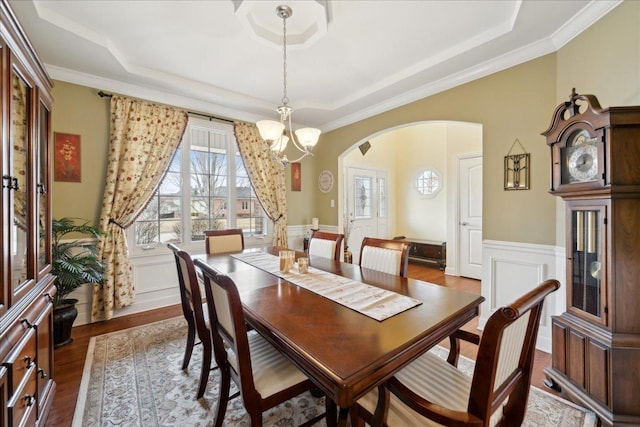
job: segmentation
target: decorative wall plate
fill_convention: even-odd
[[[332,173],[328,170],[323,170],[320,174],[318,180],[318,186],[321,192],[323,193],[327,193],[332,190],[333,186],[333,177]]]

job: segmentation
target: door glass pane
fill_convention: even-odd
[[[12,189],[9,193],[12,200],[13,215],[12,231],[16,239],[12,239],[12,286],[15,291],[27,278],[28,240],[29,230],[28,207],[28,178],[30,173],[28,169],[28,135],[29,87],[17,74],[12,74],[11,121],[11,147],[13,147],[13,162],[11,171]]]
[[[574,210],[572,214],[572,239],[573,245],[572,250],[571,269],[572,279],[571,302],[572,307],[601,318],[601,279],[603,272],[601,249],[601,212],[597,210]]]
[[[386,214],[386,178],[378,178],[378,195],[379,213],[379,217],[384,219],[387,215]]]
[[[372,191],[373,185],[371,177],[363,176],[356,176],[354,182],[355,186],[354,190],[355,198],[354,197],[355,208],[354,210],[356,219],[372,218]]]
[[[38,270],[40,270],[49,263],[49,249],[47,243],[47,236],[51,221],[48,214],[48,175],[47,163],[48,153],[49,112],[45,106],[40,104],[40,113],[38,153],[38,225]]]

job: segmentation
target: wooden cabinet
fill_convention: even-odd
[[[0,121],[2,129],[1,162],[2,191],[0,199],[0,268],[0,397],[1,403],[0,426],[44,425],[56,389],[53,372],[52,297],[56,292],[51,273],[51,235],[50,154],[51,82],[19,24],[6,0],[0,3],[0,79],[1,107]]]
[[[409,238],[395,238],[393,239],[412,243],[409,250],[409,262],[422,262],[437,266],[440,270],[444,270],[446,266],[446,242],[434,241]]]
[[[552,183],[550,192],[566,200],[566,282],[567,312],[552,318],[552,366],[546,370],[550,385],[561,389],[577,402],[594,410],[605,426],[640,426],[640,406],[637,402],[640,391],[640,285],[640,166],[640,107],[611,107],[603,110],[593,95],[577,95],[574,90],[569,101],[562,104],[555,110],[550,128],[544,133],[552,153]]]

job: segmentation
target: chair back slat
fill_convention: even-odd
[[[470,394],[468,412],[481,419],[494,421],[502,416],[499,411],[504,414],[503,425],[520,425],[523,419],[529,392],[531,373],[535,350],[535,344],[545,297],[559,288],[559,282],[555,280],[547,280],[509,305],[498,309],[490,317],[485,325],[479,345]]]
[[[340,260],[340,253],[342,242],[344,238],[344,234],[330,233],[331,232],[314,231],[311,236],[309,242],[308,252],[311,257],[315,256],[337,260]]]
[[[186,317],[193,317],[198,330],[198,334],[201,340],[203,339],[202,335],[204,334],[203,329],[208,331],[205,320],[204,313],[202,309],[202,298],[199,283],[192,258],[187,252],[180,250],[175,244],[168,244],[168,247],[173,251],[176,263],[178,275],[178,281],[180,290],[183,313]]]
[[[255,389],[250,352],[247,334],[247,328],[241,301],[237,287],[232,279],[209,266],[206,262],[198,259],[194,262],[202,271],[211,327],[211,333],[214,346],[214,353],[217,364],[222,367],[228,362],[233,371],[232,373],[237,379],[243,399],[253,399],[255,395]]]
[[[494,386],[494,392],[504,384],[507,380],[519,367],[524,343],[530,315],[530,311],[527,312],[505,328],[500,343],[499,354],[496,371],[496,378]]]
[[[218,254],[223,253],[238,252],[244,250],[244,237],[242,229],[225,229],[223,230],[208,230],[204,232],[206,239],[206,250],[207,254]]]
[[[408,259],[410,243],[396,240],[390,240],[365,237],[361,246],[359,264],[362,267],[400,276],[407,277],[408,271]]]
[[[401,252],[396,250],[375,247],[369,246],[365,246],[362,251],[362,260],[360,265],[361,267],[375,270],[399,276],[401,267]]]
[[[315,238],[310,240],[309,247],[309,256],[316,256],[325,258],[334,259],[336,250],[336,242],[327,240],[319,239]]]

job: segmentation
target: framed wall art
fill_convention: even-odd
[[[64,182],[81,182],[81,150],[80,135],[55,132],[54,135],[54,180]]]
[[[301,191],[301,163],[297,162],[293,162],[292,164],[291,162],[291,191]]]
[[[526,153],[526,151],[517,138],[508,153],[504,159],[504,190],[529,190],[530,174],[530,153]],[[511,154],[516,143],[519,145],[523,152],[518,154]]]

